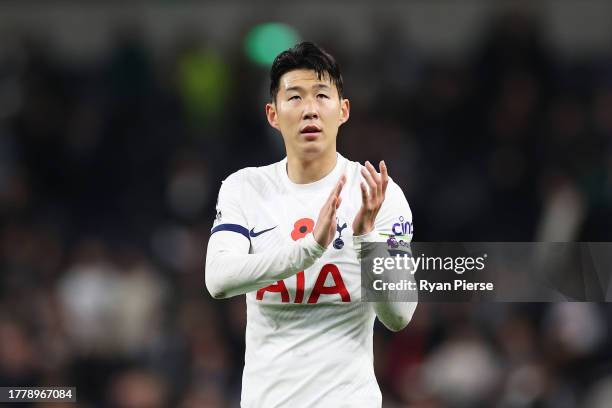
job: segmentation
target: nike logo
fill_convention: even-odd
[[[252,237],[256,237],[266,232],[273,230],[273,229],[277,227],[275,225],[274,227],[257,232],[254,231],[254,229],[253,227],[250,231],[250,236]]]

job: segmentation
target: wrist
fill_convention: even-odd
[[[376,234],[374,230],[361,234],[354,234],[353,237],[354,241],[359,242],[373,242],[377,240],[375,240]]]
[[[353,229],[353,235],[356,236],[361,236],[369,234],[374,231],[374,224],[367,226],[357,226],[359,227]]]
[[[302,241],[303,247],[307,249],[311,254],[318,258],[326,251],[326,247],[321,245],[315,238],[314,233],[309,233]]]

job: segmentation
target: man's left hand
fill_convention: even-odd
[[[361,173],[367,183],[361,182],[360,184],[362,196],[362,205],[353,222],[353,235],[355,236],[368,234],[369,232],[373,231],[376,217],[384,201],[389,178],[385,163],[382,160],[379,165],[380,173],[378,173],[373,165],[366,160],[365,167],[361,169]]]

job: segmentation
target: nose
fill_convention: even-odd
[[[304,106],[303,119],[317,119],[318,117],[318,112],[315,101],[314,101],[310,98],[308,98]]]

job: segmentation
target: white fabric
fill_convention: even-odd
[[[399,218],[409,225],[404,241],[412,238],[412,213],[400,188],[390,179],[385,200],[376,220],[375,231],[362,237],[352,237],[352,222],[361,205],[360,165],[339,155],[333,172],[311,184],[294,184],[287,176],[286,159],[265,167],[243,169],[229,176],[221,186],[217,206],[217,215],[208,247],[206,265],[206,284],[213,297],[225,297],[246,293],[247,311],[246,348],[241,407],[381,407],[381,395],[373,370],[373,325],[376,314],[390,329],[398,322],[408,324],[417,303],[374,304],[360,301],[361,279],[357,251],[360,240],[376,240],[384,242]],[[332,244],[326,249],[318,245],[310,232],[295,241],[296,221],[307,218],[315,222],[320,209],[343,172],[348,178],[342,192],[342,202],[337,212],[339,226],[347,225],[341,232],[342,248],[338,249]],[[239,225],[255,234],[273,227],[270,231],[248,238],[235,231],[214,231],[229,224]],[[324,288],[334,288],[336,293],[312,293],[319,275]],[[257,293],[257,289],[274,283],[282,278],[286,292],[277,284],[276,290]],[[303,277],[303,291],[298,290],[298,282]],[[343,284],[347,293],[338,293]]]

